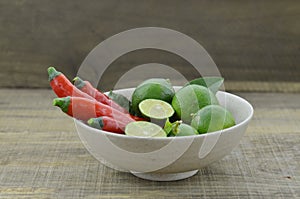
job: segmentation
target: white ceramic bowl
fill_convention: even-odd
[[[253,114],[253,109],[250,103],[238,96],[225,92],[218,91],[217,97],[221,105],[231,111],[236,121],[236,125],[230,128],[210,133],[192,136],[157,138],[134,137],[112,133],[92,128],[77,120],[75,122],[78,133],[85,146],[92,155],[98,160],[105,165],[118,170],[130,172],[136,176],[149,180],[164,181],[180,180],[191,176],[197,173],[198,169],[206,166],[222,158],[231,152],[234,147],[237,146],[243,135]],[[122,94],[129,98],[134,90],[132,87],[128,89],[116,90],[115,92]],[[177,90],[181,87],[173,87]]]

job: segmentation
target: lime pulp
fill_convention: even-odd
[[[170,117],[174,114],[174,110],[172,106],[168,103],[164,101],[155,99],[145,99],[147,100],[143,100],[139,105],[139,109],[141,113],[147,117],[157,119],[165,119]]]
[[[171,103],[173,97],[175,93],[170,81],[168,79],[158,78],[152,78],[147,80],[146,80],[137,86],[132,95],[132,109],[136,114],[140,115],[139,108],[138,106],[140,102],[146,99],[157,99],[165,101]]]
[[[150,122],[141,121],[138,121],[134,122],[128,123],[125,129],[125,134],[130,136],[147,137],[166,137],[166,134],[164,130],[159,126],[155,124]]]

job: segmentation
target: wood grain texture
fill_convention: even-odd
[[[52,106],[52,99],[54,95],[51,90],[29,89],[0,89],[0,198],[147,198],[151,199],[164,198],[280,198],[300,198],[300,192],[300,106],[300,94],[258,93],[236,93],[248,100],[253,104],[255,112],[254,117],[244,137],[238,147],[233,150],[231,154],[203,169],[196,175],[188,179],[175,182],[153,182],[140,179],[135,177],[130,174],[117,171],[104,166],[93,158],[83,146],[78,136],[72,119],[65,115],[57,108]]]
[[[0,0],[0,87],[27,87],[44,88],[48,87],[46,69],[50,65],[58,66],[69,78],[73,78],[86,55],[100,42],[113,35],[132,28],[153,26],[173,29],[186,34],[203,45],[215,61],[225,79],[232,81],[288,81],[299,82],[300,72],[300,52],[299,47],[300,39],[299,35],[300,1],[294,0],[265,0],[253,2],[249,0],[239,1],[234,0],[222,1],[212,1],[208,0],[198,1],[145,1],[92,0],[84,2],[80,0],[45,0],[41,1],[27,0]],[[104,89],[108,87],[130,68],[143,63],[154,62],[166,64],[184,72],[190,80],[195,75],[189,64],[177,56],[161,51],[154,52],[145,50],[140,52],[133,52],[121,57],[114,62],[106,73],[102,82]]]

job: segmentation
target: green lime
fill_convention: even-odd
[[[190,123],[192,119],[192,114],[196,113],[198,110],[208,105],[215,104],[219,104],[217,99],[215,95],[207,88],[203,86],[192,84],[193,85],[188,85],[182,88],[176,92],[174,98],[173,96],[172,105],[176,113],[181,119],[182,120],[187,123]]]
[[[179,125],[176,133],[175,136],[186,136],[195,135],[199,134],[197,130],[193,127],[187,124],[183,123]]]
[[[173,134],[175,136],[182,136],[197,135],[199,134],[197,130],[193,127],[187,124],[183,123],[179,123],[179,125],[175,126],[172,131],[171,134]]]
[[[132,95],[132,109],[135,113],[140,114],[138,104],[142,101],[146,99],[157,99],[162,100],[169,103],[171,102],[175,92],[169,80],[168,79],[158,78],[152,78],[143,82],[139,85],[137,87],[134,91]]]
[[[211,76],[213,77],[202,77],[195,79],[192,80],[185,85],[194,84],[195,84],[203,86],[208,88],[214,93],[216,93],[219,89],[223,83],[225,78],[219,77]]]
[[[164,130],[168,136],[172,137],[177,136],[184,136],[195,135],[199,134],[197,130],[191,126],[187,124],[183,123],[181,122],[183,121],[176,121],[172,123],[167,119],[164,126]]]
[[[206,106],[200,110],[194,115],[192,120],[191,125],[192,126],[197,129],[199,133],[204,133],[216,131],[231,127],[231,126],[235,125],[235,120],[232,114],[227,110],[221,106],[217,105],[209,105],[207,106]]]
[[[139,103],[139,109],[141,113],[147,117],[157,119],[163,119],[171,117],[174,113],[174,111],[171,105],[168,103],[164,101],[155,99],[146,99]]]
[[[125,132],[125,134],[130,136],[149,137],[166,137],[166,134],[164,130],[159,126],[153,123],[144,121],[135,121],[137,122],[132,122],[126,125]]]

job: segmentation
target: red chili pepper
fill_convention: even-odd
[[[91,83],[88,81],[84,81],[78,77],[76,77],[73,79],[73,83],[77,88],[86,93],[90,96],[94,98],[98,101],[107,105],[111,106],[111,107],[124,113],[128,113],[128,111],[112,100],[107,96],[101,92],[97,89],[93,87]]]
[[[102,103],[98,102],[95,100],[90,100],[85,98],[77,97],[72,97],[68,96],[68,97],[59,98],[55,98],[53,101],[53,105],[60,107],[62,111],[68,114],[68,115],[80,120],[87,121],[88,119],[97,117],[106,116],[110,117],[125,124],[127,124],[134,121],[129,114],[126,114],[114,109],[111,107]]]
[[[136,116],[130,114],[130,117],[135,120],[138,121],[149,121],[149,119]]]
[[[50,85],[51,86],[53,91],[55,92],[58,97],[65,97],[69,96],[82,97],[92,100],[94,100],[92,97],[85,93],[81,91],[72,84],[65,75],[60,72],[56,71],[57,70],[53,67],[49,67],[48,69],[48,73],[49,77]]]
[[[124,113],[129,114],[129,112],[111,99],[106,95],[98,90],[99,89],[94,88],[90,82],[88,81],[84,81],[80,78],[79,77],[75,77],[73,80],[73,85],[74,83],[75,87],[79,89],[85,93],[92,97],[98,101],[111,107],[119,111]],[[147,119],[131,115],[130,115],[132,119],[136,120],[137,121],[144,121]]]
[[[69,96],[76,97],[80,97],[95,101],[95,98],[80,90],[73,85],[64,74],[58,71],[53,67],[49,67],[48,70],[50,84],[52,88],[52,89],[56,94],[59,97],[65,97]],[[121,107],[124,111],[120,111],[127,114],[133,119],[138,121],[141,120],[145,120],[145,119],[130,115],[129,114],[126,110]],[[108,105],[115,109],[116,106],[111,103],[111,104],[108,103],[113,102],[112,100],[108,98],[107,100]],[[118,104],[117,105],[120,107]]]
[[[124,134],[125,128],[126,126],[127,125],[114,119],[110,117],[104,116],[101,117],[95,118],[90,118],[87,122],[90,126],[95,128],[111,132],[119,133],[120,134]]]

